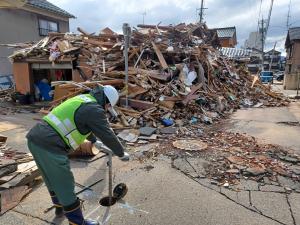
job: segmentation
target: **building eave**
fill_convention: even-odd
[[[61,20],[68,22],[70,18],[68,17],[63,16],[58,14],[47,11],[48,10],[38,9],[38,8],[26,5],[23,7],[22,8],[23,10],[34,13],[45,16],[56,19]]]

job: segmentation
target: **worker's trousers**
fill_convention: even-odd
[[[63,206],[68,206],[76,202],[77,198],[74,192],[75,185],[74,182],[74,177],[71,171],[70,167],[70,163],[67,155],[54,153],[46,149],[35,144],[28,140],[28,146],[39,169],[41,173],[49,192],[55,192],[60,204]]]

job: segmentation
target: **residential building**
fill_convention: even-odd
[[[289,28],[285,43],[286,53],[286,66],[285,70],[284,87],[286,89],[297,89],[297,88],[299,84],[300,62],[300,27]]]
[[[279,71],[283,69],[282,67],[281,58],[281,52],[280,52],[276,50],[271,50],[264,53],[264,69],[266,70],[270,70],[275,72]]]
[[[221,47],[225,47],[234,48],[237,44],[236,27],[227,27],[223,28],[215,28],[212,30],[216,30],[218,38],[219,38],[220,43]]]
[[[49,32],[69,32],[69,18],[75,18],[73,15],[49,2],[45,0],[28,0],[26,1],[20,1],[20,4],[16,5],[8,5],[4,8],[0,8],[0,28],[1,32],[0,39],[0,44],[20,43],[37,41],[48,35]],[[13,53],[13,49],[9,49],[3,46],[0,46],[0,76],[5,76],[10,77],[13,73],[13,68],[7,57]]]

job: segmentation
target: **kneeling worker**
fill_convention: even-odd
[[[111,86],[107,85],[105,86],[98,86],[88,94],[83,94],[69,99],[53,109],[49,114],[44,117],[42,122],[35,125],[26,136],[28,140],[28,146],[41,173],[56,208],[55,212],[57,216],[65,215],[68,219],[70,224],[87,225],[95,225],[99,223],[92,220],[84,219],[81,209],[81,204],[74,191],[74,178],[70,168],[70,163],[68,158],[68,154],[79,147],[79,146],[86,138],[93,143],[96,141],[95,136],[99,138],[104,144],[112,150],[115,155],[119,156],[121,160],[129,160],[129,154],[124,152],[124,148],[110,127],[106,115],[106,110],[116,104],[119,98],[117,90]]]

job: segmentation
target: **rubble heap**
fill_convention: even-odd
[[[215,31],[209,30],[204,24],[180,24],[176,26],[163,26],[139,25],[139,29],[134,29],[131,36],[131,45],[129,51],[129,82],[127,87],[124,81],[125,76],[123,51],[124,47],[124,36],[115,33],[108,28],[104,29],[99,35],[91,35],[79,28],[81,35],[51,33],[45,38],[32,46],[15,52],[10,58],[16,61],[25,58],[47,58],[54,63],[60,63],[67,58],[71,58],[76,65],[82,65],[82,61],[86,66],[77,66],[84,71],[93,71],[91,78],[82,73],[82,79],[89,81],[82,84],[92,86],[99,82],[116,86],[120,91],[121,98],[118,109],[119,119],[115,127],[122,128],[150,126],[158,128],[161,122],[165,126],[171,126],[176,124],[180,126],[191,123],[203,122],[209,124],[241,107],[282,106],[289,102],[280,94],[272,92],[269,87],[262,85],[259,80],[249,74],[245,67],[236,65],[221,56],[218,50],[219,43]],[[67,84],[59,85],[61,89],[70,90],[66,95],[54,100],[54,105],[83,91],[78,87]],[[129,107],[124,107],[127,90],[129,99]]]
[[[289,179],[291,189],[300,190],[300,156],[291,149],[286,149],[280,146],[271,144],[259,143],[254,137],[241,134],[222,131],[214,129],[214,131],[204,130],[204,132],[196,138],[195,137],[183,138],[172,138],[167,141],[160,140],[159,147],[151,147],[151,144],[146,150],[142,147],[137,148],[135,155],[139,160],[142,160],[163,154],[173,158],[173,166],[190,176],[210,179],[212,184],[228,187],[228,185],[233,186],[239,184],[241,180],[252,180],[258,182],[262,185],[273,183],[277,185],[280,179]],[[187,166],[190,162],[191,168],[187,168]],[[194,133],[198,133],[195,129]]]

